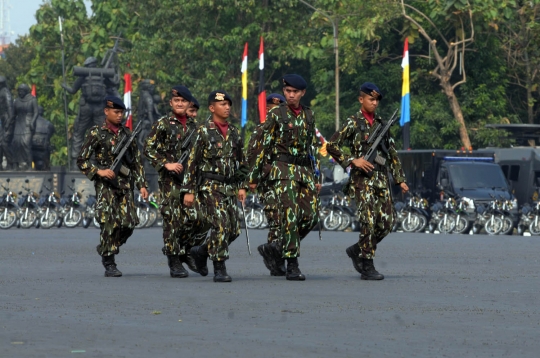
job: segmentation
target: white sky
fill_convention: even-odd
[[[36,23],[35,14],[40,5],[46,1],[44,0],[7,0],[10,14],[10,24],[11,30],[14,34],[11,37],[11,43],[20,35],[28,34],[30,27]],[[88,13],[90,13],[90,8],[91,0],[85,0],[88,9]]]

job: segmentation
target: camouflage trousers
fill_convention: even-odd
[[[268,224],[268,243],[271,243],[280,239],[280,230],[279,205],[276,196],[272,187],[267,185],[261,185],[259,191],[259,195],[260,199],[264,206],[263,210]]]
[[[357,205],[357,214],[360,224],[360,232],[358,245],[361,251],[360,258],[372,259],[375,255],[378,243],[391,232],[395,218],[395,213],[393,209],[391,194],[388,187],[386,177],[382,178],[378,178],[379,182],[375,185],[368,179],[360,180],[349,187],[349,195],[355,198]]]
[[[114,255],[119,253],[119,249],[128,239],[133,233],[135,227],[139,222],[134,202],[133,190],[121,190],[109,187],[100,182],[96,184],[96,206],[95,217],[99,223],[101,231],[100,236],[100,243],[96,248],[99,255],[104,256]]]
[[[204,205],[206,214],[205,218],[207,223],[210,227],[211,232],[206,243],[210,260],[215,261],[226,261],[229,257],[229,246],[240,234],[240,229],[236,196],[227,196],[216,191],[209,192],[201,191],[199,195],[201,205]]]
[[[312,229],[318,222],[317,211],[318,199],[315,187],[312,183],[304,183],[292,180],[276,180],[268,183],[273,189],[267,197],[267,200],[274,200],[273,195],[277,204],[279,221],[279,235],[282,239],[282,250],[284,258],[294,258],[300,256],[300,241],[309,234]]]

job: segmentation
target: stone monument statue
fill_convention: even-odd
[[[137,110],[138,116],[137,120],[142,122],[142,129],[137,138],[138,144],[141,149],[144,147],[144,142],[148,136],[155,121],[161,117],[157,107],[158,103],[157,104],[154,98],[155,92],[155,85],[153,80],[142,80],[139,86],[140,91],[139,94],[139,100]]]
[[[54,125],[43,117],[44,113],[44,110],[42,106],[38,106],[38,117],[36,121],[36,125],[34,134],[32,138],[32,155],[35,169],[45,171],[50,169],[51,140],[52,137],[55,132]]]
[[[30,88],[27,84],[20,84],[17,90],[19,96],[14,102],[14,114],[13,112],[14,121],[13,138],[11,144],[11,152],[15,169],[22,170],[27,170],[31,169],[32,159],[31,144],[32,136],[35,130],[36,122],[38,115],[38,108],[36,98],[32,96]]]
[[[4,76],[0,76],[0,170],[7,169],[12,169],[13,162],[11,154],[10,145],[13,133],[13,101],[11,93],[7,85],[6,79]],[[3,166],[4,157],[7,164],[5,168]]]

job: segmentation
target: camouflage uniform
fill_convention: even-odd
[[[263,131],[262,124],[259,124],[251,135],[250,140],[248,144],[246,160],[249,168],[254,167],[259,156],[263,154],[263,172],[257,187],[257,193],[261,201],[264,205],[264,211],[268,224],[268,244],[279,240],[279,208],[273,188],[267,184],[266,180],[269,174],[269,170],[270,166],[265,165],[272,161],[269,153],[263,153],[263,145],[262,141],[263,137]]]
[[[374,164],[375,168],[371,178],[363,174],[362,170],[353,166],[351,172],[350,180],[344,189],[344,193],[355,198],[357,205],[357,215],[361,224],[358,246],[361,258],[370,259],[374,257],[377,245],[391,230],[395,219],[388,179],[388,170],[397,184],[405,182],[405,176],[396,150],[394,140],[388,135],[384,141],[388,154],[378,148],[378,155],[386,159],[386,166]],[[332,136],[326,147],[328,152],[343,168],[347,168],[354,159],[363,157],[371,146],[367,144],[367,139],[376,127],[377,123],[381,123],[382,118],[376,115],[372,126],[360,111],[356,116],[349,117],[341,130]],[[347,156],[341,149],[343,145],[350,145],[351,155]]]
[[[139,190],[148,186],[145,175],[136,141],[132,141],[127,157],[132,159],[129,165],[126,160],[123,164],[131,170],[128,177],[118,174],[115,179],[118,183],[118,189],[97,175],[98,169],[109,169],[114,160],[113,151],[123,136],[131,134],[130,130],[121,125],[117,134],[108,128],[105,121],[102,126],[94,126],[88,131],[77,160],[78,167],[89,179],[94,181],[96,193],[96,218],[101,227],[100,244],[96,247],[100,256],[108,256],[118,254],[120,248],[132,234],[135,227],[139,222],[134,201],[133,191],[135,185]],[[90,160],[94,153],[97,165],[92,164]]]
[[[208,120],[205,124],[199,127],[195,141],[189,157],[184,177],[184,186],[183,191],[198,195],[201,205],[205,210],[205,218],[211,229],[211,233],[206,244],[209,258],[213,261],[226,261],[229,257],[229,246],[240,234],[239,220],[237,207],[238,183],[239,170],[237,168],[237,161],[240,166],[245,166],[242,150],[241,139],[238,129],[229,123],[227,138],[223,137],[212,120]],[[240,187],[246,187],[243,182]]]
[[[170,114],[161,118],[154,123],[145,144],[144,153],[159,174],[159,189],[162,194],[160,208],[163,219],[163,236],[164,246],[161,251],[166,255],[174,255],[181,256],[189,253],[189,249],[197,243],[198,239],[206,237],[206,233],[203,229],[198,201],[195,201],[194,206],[188,208],[183,205],[183,195],[181,191],[183,176],[172,176],[163,165],[170,163],[176,163],[182,154],[182,145],[186,136],[197,129],[198,125],[193,118],[188,117],[185,129],[182,124],[174,115]],[[191,138],[194,143],[195,132]]]
[[[312,229],[318,223],[317,212],[318,201],[313,170],[313,162],[308,154],[314,153],[317,142],[313,114],[309,108],[303,107],[302,111],[296,117],[286,104],[282,104],[268,112],[266,120],[262,126],[262,145],[265,149],[257,158],[254,166],[249,176],[249,182],[259,184],[267,172],[266,183],[272,190],[265,193],[265,199],[267,203],[275,200],[278,208],[279,226],[279,235],[282,239],[282,258],[295,258],[300,255],[300,242]],[[319,168],[318,158],[314,156],[315,166]],[[271,158],[270,162],[266,163],[265,157]]]

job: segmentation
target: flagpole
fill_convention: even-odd
[[[67,158],[67,163],[68,171],[71,171],[71,154],[69,148],[68,120],[67,97],[65,87],[63,90],[64,109],[65,121],[66,140]],[[62,69],[63,83],[66,84],[65,71],[65,60],[64,41],[62,25],[62,19],[59,15],[58,21],[59,19],[59,26],[61,41],[62,65]]]
[[[247,85],[247,72],[248,50],[248,44],[246,41],[243,54],[241,69],[242,77],[242,97],[241,116],[242,138],[242,142],[244,139],[245,131],[245,127],[247,123],[247,94],[248,90]]]

